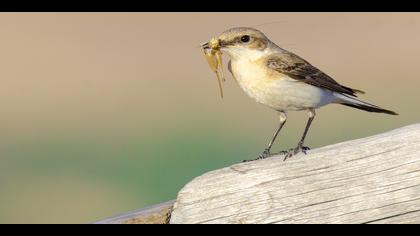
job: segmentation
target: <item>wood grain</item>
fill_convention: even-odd
[[[170,223],[290,223],[420,223],[420,123],[377,135],[332,145],[309,151],[308,155],[300,154],[284,162],[282,157],[273,157],[263,160],[238,164],[208,173],[196,178],[186,185],[179,193],[172,212]]]

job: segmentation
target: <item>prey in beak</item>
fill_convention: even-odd
[[[222,58],[222,53],[220,49],[220,40],[216,38],[212,38],[210,41],[205,43],[201,44],[201,48],[202,48],[206,59],[209,66],[211,70],[215,72],[219,87],[221,98],[223,98],[223,88],[222,83],[226,81],[225,80],[223,69]]]

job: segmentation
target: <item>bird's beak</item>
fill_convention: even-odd
[[[204,49],[208,49],[219,50],[221,46],[221,41],[217,38],[212,38],[211,40],[205,43],[201,44],[201,47]]]
[[[209,42],[204,42],[206,43],[201,44],[201,47],[204,49],[210,49]]]

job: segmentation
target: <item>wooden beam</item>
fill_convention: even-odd
[[[234,165],[207,173],[194,179],[180,191],[176,200],[96,222],[100,224],[115,224],[150,223],[154,224],[217,223],[229,224],[250,223],[362,223],[420,223],[420,123],[374,136],[345,142],[308,151],[308,155],[300,154],[284,162],[282,156],[275,156],[268,159]]]
[[[263,160],[239,164],[207,173],[194,179],[181,190],[174,205],[170,223],[227,223],[231,224],[246,223],[409,223],[420,223],[420,123],[378,135],[328,146],[309,151],[308,155],[300,154],[284,162],[282,156],[273,157]]]

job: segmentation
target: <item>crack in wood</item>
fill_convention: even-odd
[[[390,216],[386,217],[380,218],[373,220],[361,223],[364,224],[368,224],[381,221],[384,220],[394,218],[405,215],[415,213],[420,212],[420,210],[413,210],[415,211],[411,211],[403,213]]]

